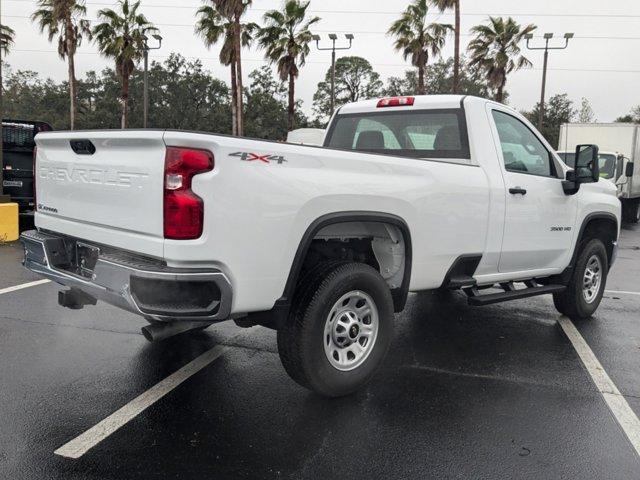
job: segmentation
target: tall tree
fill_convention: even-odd
[[[544,113],[542,134],[553,147],[557,148],[559,143],[559,134],[561,125],[565,123],[570,123],[575,119],[576,113],[573,102],[569,98],[566,93],[552,96],[545,104]],[[531,112],[523,112],[530,122],[536,124],[539,117],[540,107],[539,101]]]
[[[265,27],[260,30],[259,35],[260,46],[265,49],[265,56],[272,63],[276,63],[278,73],[281,79],[288,82],[288,129],[293,131],[295,116],[295,81],[299,74],[299,68],[303,66],[310,51],[309,45],[312,40],[311,26],[320,21],[320,17],[314,17],[306,21],[306,12],[310,1],[304,2],[297,0],[286,0],[283,11],[277,10],[270,10],[264,14]]]
[[[119,12],[112,9],[103,9],[98,12],[98,19],[103,22],[94,27],[93,33],[100,51],[104,56],[115,60],[116,70],[121,80],[121,128],[127,128],[128,105],[129,95],[129,83],[131,75],[134,71],[136,62],[142,58],[145,39],[159,30],[150,23],[143,14],[138,12],[140,0],[130,4],[128,0],[118,0]]]
[[[5,25],[0,25],[0,49],[4,54],[8,54],[10,47],[14,44],[14,40],[15,34],[14,30],[9,27]]]
[[[432,23],[427,22],[428,7],[427,0],[416,0],[408,6],[399,19],[394,22],[388,30],[388,34],[395,37],[394,48],[402,53],[405,60],[411,57],[411,62],[418,70],[418,94],[426,94],[424,77],[426,66],[429,60],[429,56],[439,56],[445,43],[448,32],[452,30],[452,26],[448,24]]]
[[[222,64],[230,67],[231,75],[232,135],[243,135],[242,120],[243,113],[242,104],[242,95],[238,96],[239,88],[242,89],[241,69],[236,44],[236,21],[235,14],[222,7],[220,2],[213,0],[208,0],[210,4],[203,5],[197,13],[196,33],[202,37],[207,47],[211,47],[220,41],[222,42],[219,58]],[[242,46],[249,46],[258,27],[256,23],[240,23]]]
[[[452,91],[454,79],[454,58],[449,58],[445,60],[440,60],[427,66],[425,73],[425,81],[426,89],[432,94],[446,94]],[[458,94],[471,95],[485,98],[490,94],[485,78],[475,69],[468,68],[466,60],[463,56],[460,61],[459,84]],[[405,77],[390,77],[387,82],[387,86],[384,94],[390,96],[411,95],[415,95],[417,88],[417,76],[415,70],[405,71]]]
[[[480,69],[485,72],[489,85],[496,91],[495,100],[499,102],[503,101],[507,75],[515,70],[532,65],[530,61],[521,54],[520,43],[526,35],[534,31],[537,27],[532,24],[522,27],[511,17],[505,19],[501,17],[489,17],[488,25],[478,25],[472,28],[471,32],[475,35],[468,47],[471,56],[469,65]]]
[[[364,58],[356,56],[338,58],[335,67],[335,86],[336,108],[347,103],[379,96],[382,90],[383,84],[378,73],[374,71],[370,63]],[[325,80],[319,83],[313,98],[313,106],[318,119],[326,121],[331,113],[331,68],[325,74]]]
[[[593,123],[597,121],[595,118],[595,114],[588,99],[583,97],[581,101],[581,105],[578,112],[578,116],[577,121],[580,123]]]
[[[37,9],[32,15],[32,20],[38,23],[41,33],[47,31],[50,43],[57,35],[58,39],[58,53],[61,58],[68,60],[68,74],[70,105],[70,128],[74,130],[76,123],[77,111],[77,83],[75,75],[75,57],[76,51],[82,40],[83,36],[91,38],[91,33],[89,21],[85,19],[86,11],[84,0],[38,0]]]
[[[442,12],[449,9],[453,9],[455,18],[454,27],[455,38],[454,45],[454,60],[453,83],[452,92],[455,94],[460,93],[460,59],[461,55],[460,50],[461,25],[460,18],[460,0],[432,0],[434,5]]]

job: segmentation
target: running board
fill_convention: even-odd
[[[463,289],[468,296],[468,304],[475,306],[482,306],[514,300],[532,297],[547,294],[560,293],[566,290],[566,286],[560,285],[545,285],[539,286],[532,282],[526,282],[528,286],[522,289],[516,290],[512,283],[501,284],[501,287],[506,291],[502,292],[483,295],[480,295],[477,288]]]

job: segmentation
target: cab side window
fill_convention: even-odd
[[[516,118],[508,114],[495,110],[492,113],[497,128],[502,150],[506,171],[518,173],[526,173],[535,175],[555,177],[556,173],[552,155],[541,142],[526,125]]]

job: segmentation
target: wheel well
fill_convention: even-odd
[[[616,220],[606,217],[600,217],[591,219],[587,222],[578,241],[576,248],[576,255],[580,246],[592,239],[599,239],[603,241],[607,252],[608,262],[610,263],[613,255],[614,243],[617,237],[618,229]]]
[[[395,216],[381,213],[377,214],[366,212],[346,212],[342,214],[333,214],[318,219],[308,230],[302,240],[292,267],[282,300],[287,303],[291,300],[299,278],[317,263],[329,260],[342,260],[367,264],[378,270],[389,286],[393,297],[396,313],[403,310],[408,293],[411,268],[411,240],[409,231],[404,221]]]

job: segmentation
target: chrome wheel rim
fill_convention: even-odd
[[[586,266],[583,279],[583,295],[587,303],[592,303],[596,298],[599,292],[602,281],[602,264],[600,258],[596,255],[592,255],[588,260]]]
[[[354,290],[343,295],[332,307],[326,320],[324,329],[323,342],[325,354],[330,364],[339,371],[349,371],[358,367],[367,359],[374,347],[377,337],[379,325],[379,312],[372,298],[364,292]]]

